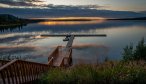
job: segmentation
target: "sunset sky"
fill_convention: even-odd
[[[121,10],[136,11],[145,11],[146,9],[146,0],[0,0],[0,7],[12,7],[16,6],[21,7],[25,6],[26,7],[32,6],[33,7],[39,6],[40,7],[45,7],[53,4],[54,5],[97,5],[97,8],[101,8],[111,10]]]
[[[128,10],[137,11],[141,11],[146,10],[146,6],[145,3],[146,5],[146,0],[43,0],[46,1],[49,5],[49,3],[57,5],[97,5],[102,7],[106,9],[117,10]]]
[[[102,17],[102,14],[96,14],[98,13],[97,11],[101,11],[99,12],[102,13],[101,10],[105,11],[104,12],[103,14],[110,12],[112,16],[115,16],[115,12],[116,10],[116,15],[121,14],[121,15],[126,14],[128,14],[123,17],[125,17],[129,14],[131,16],[133,11],[133,14],[138,12],[142,13],[141,12],[145,14],[146,12],[146,0],[0,0],[0,13],[8,13],[12,14],[20,15],[20,14],[18,14],[18,11],[24,12],[21,15],[25,13],[24,11],[29,10],[29,12],[32,11],[31,15],[32,14],[37,11],[40,15],[42,13],[42,14],[47,13],[46,10],[47,8],[47,11],[51,11],[52,16],[55,12],[56,15],[56,9],[60,9],[59,11],[60,14],[64,14],[65,15],[64,13],[70,12],[69,9],[73,11],[77,10],[75,9],[81,10],[82,14],[76,14],[80,12],[76,11],[77,13],[73,14],[75,15],[87,15],[87,11],[88,12],[92,15],[90,16],[97,16],[101,15]],[[8,9],[10,9],[11,7],[11,11],[13,8],[14,10],[10,12]],[[105,17],[109,17],[107,14]],[[45,11],[44,10],[42,11],[41,9],[45,9]],[[37,10],[32,10],[34,9],[39,9]],[[94,10],[94,11],[92,10],[93,8]],[[129,11],[129,13],[126,12]],[[43,13],[41,12],[45,12],[44,13]],[[137,16],[136,13],[135,15]],[[26,10],[24,10],[25,8]],[[53,10],[53,14],[52,12]],[[68,15],[70,15],[69,13]],[[73,15],[72,13],[71,15]],[[31,16],[30,14],[29,16]],[[42,16],[44,16],[43,14]],[[23,10],[20,10],[21,9]],[[63,9],[65,10],[62,10]],[[95,12],[96,10],[96,13]],[[88,15],[89,17],[89,14]]]

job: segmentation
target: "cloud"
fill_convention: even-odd
[[[88,17],[86,16],[91,17],[89,16],[94,17],[98,17],[113,18],[119,18],[134,17],[142,17],[146,16],[146,15],[141,13],[129,11],[117,11],[109,10],[93,9],[84,9],[77,7],[77,8],[70,6],[72,7],[68,6],[69,7],[65,6],[64,8],[59,8],[59,6],[55,7],[57,8],[52,8],[54,7],[45,9],[35,8],[0,8],[0,14],[11,14],[19,17],[30,18],[39,18],[54,17],[78,17],[76,16],[81,17],[85,17],[83,16]]]
[[[45,1],[41,0],[0,0],[0,7],[3,8],[31,8],[29,7],[33,8],[37,8],[35,7],[42,8],[49,8],[53,9],[51,8],[56,9],[68,9],[66,8],[71,9],[94,9],[103,8],[107,6],[93,5],[56,5],[50,4]]]
[[[19,7],[23,6],[27,6],[25,7],[30,6],[36,6],[38,5],[34,3],[40,3],[44,1],[38,0],[0,0],[0,4],[2,4],[4,8],[6,6],[12,7],[15,6],[21,6]]]
[[[83,16],[88,17],[97,17],[114,18],[118,18],[135,17],[142,17],[146,16],[144,13],[141,13],[129,11],[120,11],[106,10],[107,7],[110,7],[108,6],[103,6],[96,4],[98,5],[56,5],[47,3],[45,4],[44,5],[45,1],[39,0],[7,0],[0,0],[0,14],[2,14],[2,13],[15,15],[19,17],[30,18],[38,18],[55,17],[73,17],[75,16],[82,17],[80,16],[85,17]],[[4,5],[1,5],[2,4]],[[4,6],[5,5],[7,6]]]
[[[16,2],[18,3],[14,2],[5,1],[0,3],[3,3],[1,4],[12,6],[33,6],[33,4],[32,3],[20,2]]]
[[[44,7],[47,7],[53,9],[94,9],[103,8],[107,6],[94,5],[59,5],[47,4],[49,5],[44,5]]]
[[[27,2],[25,3],[34,2],[44,2],[41,0],[0,0],[0,4],[1,3],[9,4],[9,2],[16,2],[14,3],[21,2]]]

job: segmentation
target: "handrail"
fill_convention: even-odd
[[[71,50],[70,48],[68,53],[66,53],[66,55],[61,62],[60,66],[66,66],[70,65],[71,61],[72,52],[72,48]],[[65,59],[66,61],[68,63],[65,63]]]
[[[53,58],[54,60],[53,56],[49,61],[48,64],[49,66],[53,65]]]
[[[58,55],[59,57],[59,47],[61,46],[57,46],[57,48],[55,48],[48,58],[48,64],[45,64],[33,62],[20,60],[16,59],[11,61],[3,61],[5,60],[1,61],[0,59],[0,63],[4,62],[4,66],[3,64],[0,68],[0,84],[18,84],[25,83],[36,80],[37,79],[41,76],[41,74],[47,71],[50,66],[54,66],[53,65],[54,58],[55,60]],[[67,52],[63,58],[60,64],[60,66],[69,66],[71,61],[72,51],[72,50],[70,47],[67,51]]]
[[[9,62],[8,60],[0,60],[0,67]]]
[[[0,71],[6,68],[18,60],[15,59],[11,61],[4,65],[0,67]]]
[[[0,67],[0,84],[19,84],[28,82],[38,79],[42,73],[47,71],[49,67],[48,64],[44,64],[38,63],[27,61],[20,60],[14,59],[16,60],[13,60]]]
[[[48,58],[48,62],[52,57],[55,58],[59,53],[59,47],[61,46],[57,46],[49,55]]]

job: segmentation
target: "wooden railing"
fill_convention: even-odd
[[[71,65],[72,63],[72,49],[70,49],[68,57],[68,64]]]
[[[66,59],[65,56],[61,62],[60,66],[63,67],[65,66],[65,61]]]
[[[37,80],[41,75],[43,73],[47,71],[49,67],[48,66],[47,64],[44,64],[32,62],[19,60],[13,60],[0,67],[0,84],[20,84],[25,83],[31,81]]]
[[[54,60],[53,56],[52,59],[51,57],[49,61],[48,59],[48,65],[51,66],[53,65],[53,58]]]
[[[72,64],[72,50],[71,48],[69,55],[69,62],[68,60],[69,64]]]
[[[51,58],[52,59],[53,56],[53,60],[54,59],[59,56],[59,47],[61,46],[57,46],[51,53],[48,58],[48,60],[49,62]]]
[[[69,51],[63,59],[60,65],[60,66],[64,67],[65,66],[70,66],[72,63],[72,49],[69,49]]]
[[[0,67],[9,62],[9,61],[4,60],[0,60]]]
[[[36,80],[40,77],[42,73],[46,72],[50,66],[53,66],[54,59],[58,57],[59,55],[59,47],[61,46],[59,46],[49,55],[48,60],[48,64],[44,64],[33,62],[26,61],[20,60],[14,59],[16,60],[8,61],[0,60],[0,84],[20,84],[30,82]],[[69,49],[66,54],[62,61],[61,62],[60,66],[70,66],[70,64],[72,61],[72,49]]]

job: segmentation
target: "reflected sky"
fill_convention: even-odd
[[[49,33],[69,33],[67,32],[76,33],[81,33],[85,32],[86,33],[91,30],[93,29],[93,30],[97,29],[101,30],[99,29],[107,29],[116,27],[117,28],[121,27],[125,28],[123,27],[138,26],[146,26],[145,21],[100,21],[102,22],[98,21],[97,22],[93,21],[89,21],[81,22],[75,22],[77,21],[73,22],[73,24],[69,22],[62,22],[64,23],[62,26],[60,22],[51,23],[53,24],[51,25],[46,24],[44,25],[43,23],[47,23],[48,22],[43,22],[41,23],[43,24],[29,24],[26,26],[25,26],[20,30],[17,29],[12,31],[13,33],[16,33],[23,32],[32,34],[37,33],[46,33],[44,32]],[[3,33],[10,33],[11,31],[6,31]],[[68,24],[72,24],[73,25],[68,25]],[[75,24],[77,23],[78,25]],[[86,23],[88,24],[83,24]]]
[[[29,46],[33,49],[24,53],[20,53],[23,54],[24,57],[35,56],[38,58],[34,59],[28,59],[33,61],[42,62],[47,62],[47,57],[52,50],[57,46],[60,45],[65,46],[67,42],[63,42],[63,37],[54,37],[42,38],[38,35],[45,34],[62,34],[66,33],[83,34],[107,34],[107,37],[79,37],[81,38],[76,37],[73,44],[73,63],[75,64],[80,62],[80,61],[88,63],[94,63],[102,61],[107,57],[111,60],[120,60],[122,59],[121,55],[124,47],[132,42],[135,45],[142,37],[146,38],[146,26],[145,21],[105,21],[101,22],[91,23],[88,21],[85,22],[87,24],[82,24],[83,23],[81,20],[80,24],[76,24],[68,25],[69,22],[64,23],[66,24],[61,25],[57,23],[58,24],[49,25],[37,23],[33,24],[29,24],[25,26],[20,30],[15,30],[12,32],[8,31],[2,32],[0,34],[0,49],[5,51],[0,51],[4,53],[15,52],[10,54],[15,55],[19,55],[19,49],[23,51],[24,48],[30,50],[25,46]],[[10,46],[11,47],[13,48],[11,50]],[[8,47],[6,48],[3,47]]]

